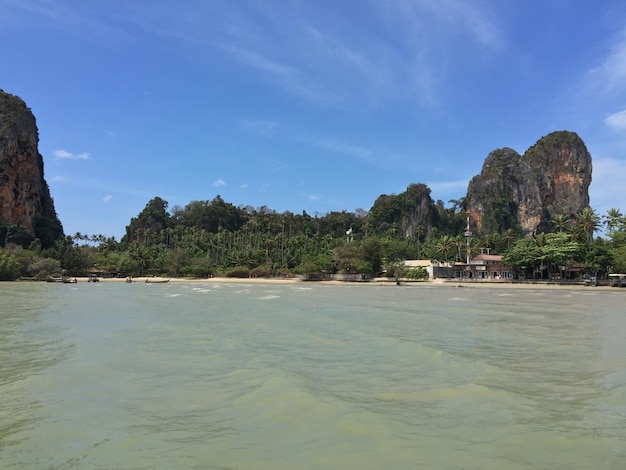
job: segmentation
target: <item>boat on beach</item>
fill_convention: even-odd
[[[76,278],[70,278],[54,277],[50,277],[45,281],[47,282],[54,283],[58,283],[73,284],[78,282]]]
[[[146,278],[145,282],[148,283],[167,283],[171,280],[169,278],[165,279],[161,278]]]

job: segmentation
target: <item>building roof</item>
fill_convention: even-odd
[[[491,261],[500,262],[502,261],[502,257],[503,256],[499,255],[480,254],[472,258],[472,261],[476,260],[485,261]]]

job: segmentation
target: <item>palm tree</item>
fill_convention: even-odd
[[[511,247],[511,243],[515,241],[517,238],[513,230],[513,229],[508,228],[502,235],[502,240],[505,245],[506,243],[506,250],[507,250]]]
[[[435,250],[438,255],[441,255],[444,260],[449,260],[451,253],[455,251],[456,245],[454,238],[448,235],[443,235],[435,244]]]
[[[554,231],[558,231],[560,233],[569,229],[570,225],[570,219],[563,214],[558,214],[553,217],[551,221]]]
[[[593,233],[598,231],[600,227],[600,222],[601,220],[594,210],[589,207],[585,207],[581,212],[576,215],[576,223],[580,228],[580,230],[585,236],[587,244],[590,245],[593,239]]]
[[[607,211],[607,213],[604,217],[604,222],[609,232],[613,232],[617,228],[624,224],[624,217],[620,210],[615,208],[612,208]]]

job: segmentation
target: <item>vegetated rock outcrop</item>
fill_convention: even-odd
[[[38,150],[39,137],[35,117],[22,99],[0,90],[0,246],[4,246],[7,241],[25,245],[38,238],[44,248],[51,246],[59,237],[63,236],[63,229],[55,210],[48,186],[44,178],[43,159]]]
[[[410,184],[406,191],[398,195],[382,195],[377,198],[367,216],[367,223],[381,233],[393,228],[395,230],[400,229],[404,238],[412,238],[430,233],[436,218],[436,212],[435,205],[430,195],[431,191],[425,184]]]
[[[470,181],[467,193],[466,202],[472,230],[487,233],[496,231],[501,233],[509,228],[526,235],[550,230],[553,217],[561,214],[571,218],[590,204],[588,190],[592,176],[592,158],[581,138],[576,133],[565,131],[558,131],[543,137],[521,156],[515,150],[508,148],[498,149],[490,153],[483,165],[481,173]]]

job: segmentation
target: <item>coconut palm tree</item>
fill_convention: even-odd
[[[553,227],[553,231],[556,231],[560,233],[568,230],[571,222],[569,218],[563,214],[556,214],[551,221]]]
[[[593,234],[599,230],[601,218],[597,215],[595,211],[589,207],[585,207],[581,212],[576,215],[576,224],[584,236],[588,246],[590,245],[593,239]]]
[[[607,215],[603,216],[604,222],[607,228],[608,232],[613,232],[617,228],[624,225],[624,217],[620,210],[615,208],[612,208],[607,211]]]
[[[437,254],[441,256],[443,260],[449,260],[452,254],[456,248],[456,244],[454,238],[448,235],[445,235],[439,238],[435,244],[435,250]]]

